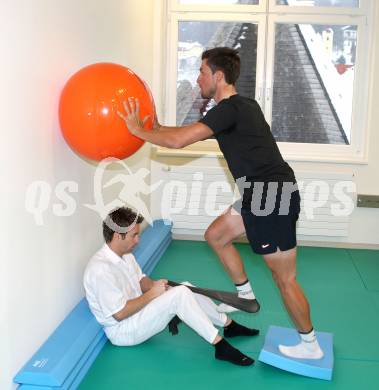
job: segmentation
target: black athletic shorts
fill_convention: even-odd
[[[300,211],[300,196],[298,190],[293,191],[293,187],[289,190],[284,183],[271,184],[267,183],[259,183],[260,189],[257,189],[252,182],[252,189],[245,189],[244,195],[242,199],[234,204],[233,208],[241,214],[245,228],[247,238],[254,252],[258,254],[267,254],[274,253],[279,249],[284,252],[297,246],[296,235],[296,222],[298,219]],[[290,186],[295,183],[289,183]]]

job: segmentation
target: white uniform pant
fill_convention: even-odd
[[[114,345],[127,346],[139,344],[145,341],[165,329],[172,318],[176,315],[185,323],[211,344],[214,341],[219,331],[214,326],[224,326],[227,320],[227,316],[223,313],[219,313],[216,309],[216,304],[210,299],[202,295],[194,293],[185,286],[177,286],[170,289],[152,301],[138,312],[114,326],[104,329],[109,339]]]

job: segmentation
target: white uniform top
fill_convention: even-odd
[[[121,257],[111,250],[107,244],[104,245],[90,260],[85,270],[84,277],[84,286],[88,303],[92,312],[100,324],[104,326],[105,332],[111,334],[113,328],[117,328],[120,323],[112,317],[113,315],[121,310],[125,305],[128,300],[136,298],[142,295],[139,281],[145,277],[133,254],[127,254]]]

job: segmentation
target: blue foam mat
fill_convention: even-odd
[[[55,387],[38,385],[22,384],[18,389],[27,390],[69,390],[73,390],[78,388],[82,380],[87,373],[91,366],[94,361],[106,343],[107,339],[103,331],[100,331],[93,342],[89,347],[85,354],[83,355],[78,363],[65,381],[61,386]]]
[[[72,390],[77,388],[84,377],[108,340],[105,334],[102,331],[90,347],[86,354],[82,358],[75,369],[70,375],[62,386],[62,390],[68,389]]]
[[[171,236],[172,223],[162,220],[154,221],[153,226],[145,229],[141,235],[139,244],[133,252],[142,269],[144,266],[146,261],[151,258],[159,244],[169,235]]]
[[[161,241],[160,239],[159,243],[155,243],[152,245],[150,247],[149,253],[144,252],[140,254],[135,254],[137,261],[139,264],[144,273],[146,268],[152,262],[158,259],[158,261],[163,254],[164,252],[160,249],[164,247],[167,248],[167,243],[169,244],[172,240],[171,234],[166,234],[165,236],[161,236]],[[159,253],[160,255],[157,254]]]
[[[168,236],[165,240],[160,246],[154,254],[154,255],[145,266],[143,270],[143,272],[147,274],[148,275],[150,275],[157,264],[167,249],[170,244],[172,240],[171,236]]]
[[[275,326],[270,326],[266,336],[264,345],[259,356],[259,361],[290,372],[301,375],[327,380],[331,380],[332,378],[334,360],[333,349],[333,335],[330,333],[320,332],[316,332],[317,339],[325,356],[321,359],[301,359],[289,358],[279,352],[278,344],[287,345],[295,345],[299,343],[300,339],[297,330]]]
[[[149,276],[159,262],[163,254],[167,249],[169,246],[171,242],[171,239],[167,241],[164,246],[162,246],[156,256],[147,264],[146,268],[146,272]]]
[[[89,310],[87,301],[83,298],[75,308],[70,313],[43,345],[39,349],[14,378],[14,382],[57,387],[62,385],[67,377],[67,373],[71,372],[96,336],[102,328]]]

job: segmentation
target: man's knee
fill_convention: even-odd
[[[191,299],[190,294],[192,294],[192,291],[187,287],[183,285],[179,285],[170,289],[165,293],[169,295],[171,308],[175,308],[174,313],[175,311],[182,302],[189,299]]]
[[[211,247],[218,248],[223,247],[231,243],[234,239],[233,232],[228,224],[222,224],[219,220],[218,222],[209,226],[204,235],[205,239]]]
[[[272,271],[272,275],[275,282],[280,290],[284,293],[285,293],[291,290],[297,282],[296,281],[296,275],[295,273],[287,274],[280,274],[273,272]]]
[[[218,239],[219,239],[220,235],[217,228],[211,225],[211,226],[208,227],[204,235],[205,240],[209,243],[217,243]]]
[[[190,289],[186,286],[185,285],[181,285],[173,288],[174,292],[175,290],[175,295],[180,296],[187,295],[191,293],[192,293]]]

